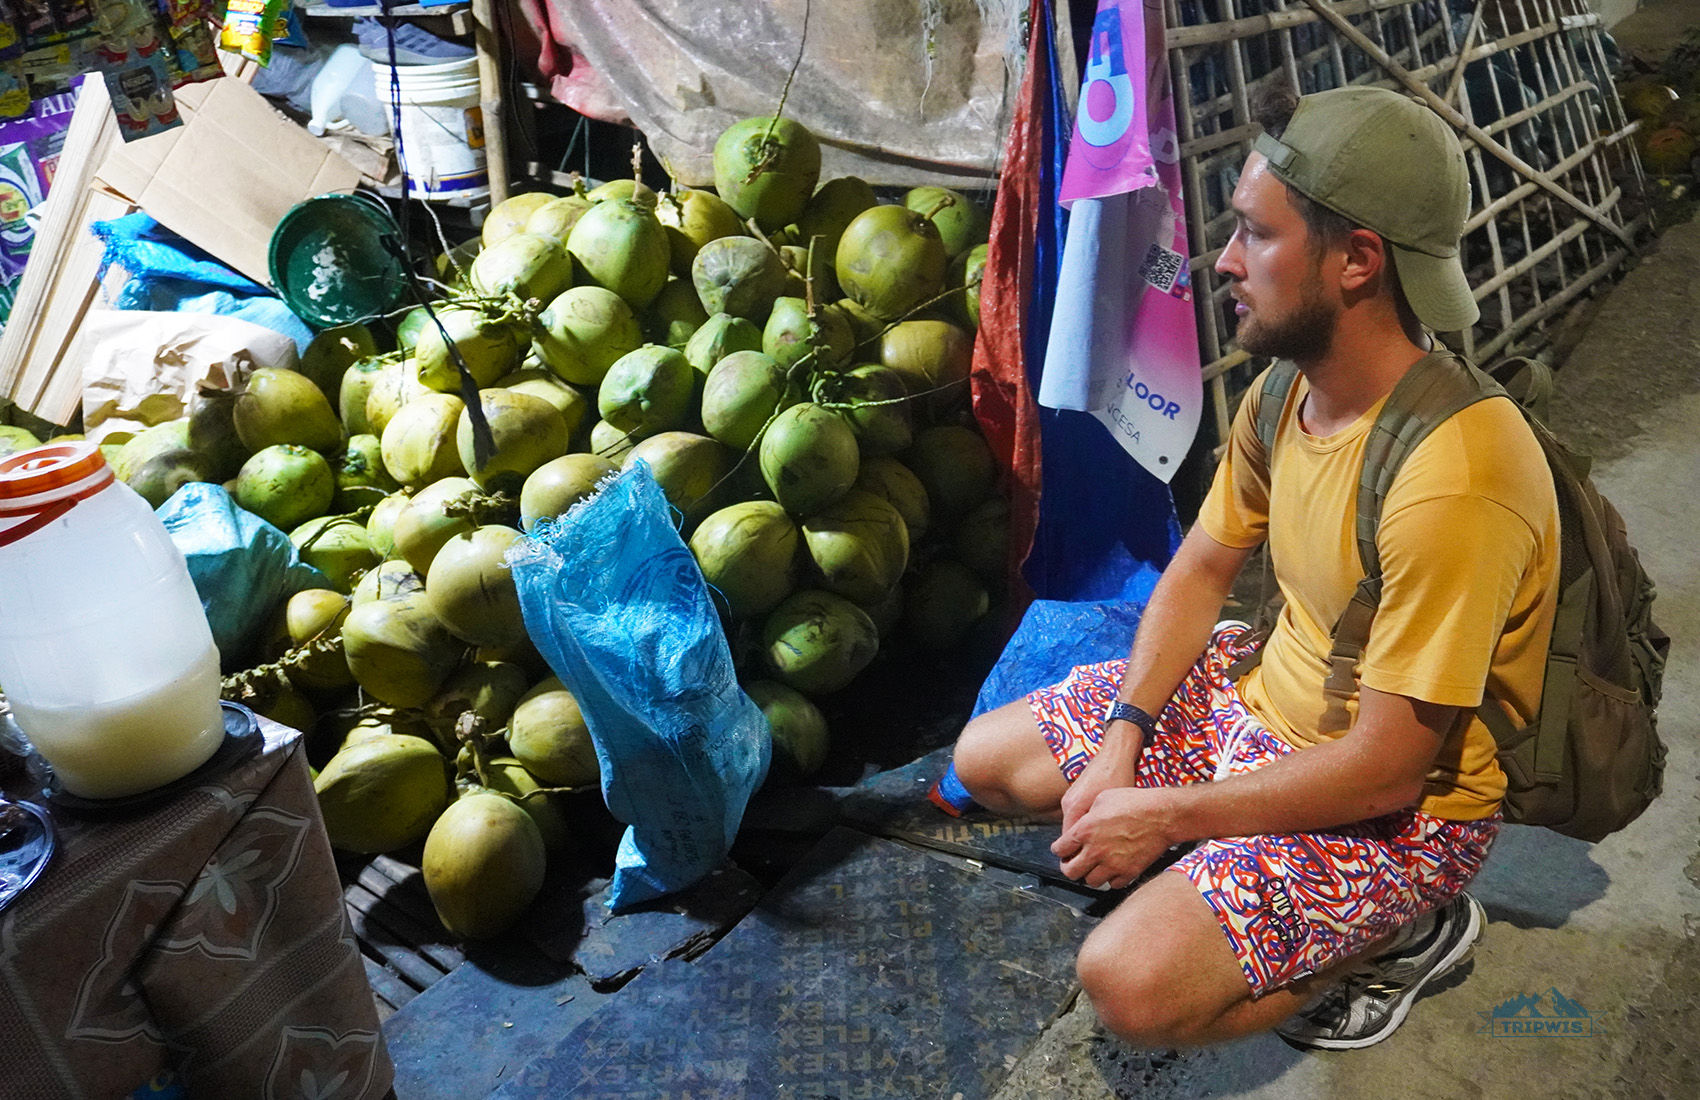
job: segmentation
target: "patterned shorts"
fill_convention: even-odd
[[[1476,875],[1499,828],[1499,815],[1480,821],[1452,821],[1409,809],[1326,831],[1205,840],[1169,869],[1187,875],[1213,910],[1256,997],[1344,961],[1403,924],[1451,900]],[[1240,622],[1219,624],[1206,651],[1159,717],[1157,733],[1142,747],[1135,784],[1154,787],[1206,782],[1255,770],[1295,750],[1262,725],[1241,702],[1226,669],[1250,650],[1243,642],[1250,629]],[[1102,713],[1121,686],[1126,660],[1077,667],[1059,684],[1031,693],[1027,699],[1049,749],[1072,783],[1097,751],[1102,731]]]

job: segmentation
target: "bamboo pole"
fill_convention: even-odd
[[[502,45],[495,18],[494,0],[471,0],[474,23],[474,38],[478,67],[481,112],[492,208],[508,198],[510,181],[502,79]]]

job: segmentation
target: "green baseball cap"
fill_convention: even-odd
[[[1392,245],[1397,273],[1411,308],[1422,323],[1441,333],[1472,327],[1480,315],[1461,263],[1460,240],[1470,209],[1470,190],[1465,157],[1454,131],[1432,109],[1413,98],[1380,88],[1348,87],[1302,96],[1280,139],[1264,132],[1254,142],[1254,151],[1265,155],[1275,176],[1314,201],[1379,234]]]

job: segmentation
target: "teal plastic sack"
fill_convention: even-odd
[[[558,520],[541,522],[508,552],[528,632],[552,669],[573,694],[585,718],[601,767],[603,796],[612,815],[629,825],[619,845],[609,905],[618,911],[689,887],[720,866],[739,827],[748,798],[766,777],[772,741],[765,719],[737,682],[730,650],[702,573],[674,527],[674,514],[644,461],[639,459]]]
[[[303,589],[331,587],[321,571],[300,561],[286,533],[237,505],[222,485],[194,481],[181,486],[156,512],[185,559],[227,673],[247,667],[249,654],[266,619],[284,599]]]

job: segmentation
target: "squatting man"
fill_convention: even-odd
[[[1341,1049],[1378,1043],[1400,1025],[1420,989],[1467,958],[1484,928],[1482,907],[1465,892],[1497,834],[1504,784],[1491,735],[1473,711],[1488,691],[1520,726],[1536,711],[1556,600],[1557,504],[1547,463],[1517,408],[1506,398],[1484,400],[1451,417],[1414,449],[1388,491],[1376,540],[1386,582],[1343,723],[1324,723],[1330,632],[1363,575],[1355,540],[1355,497],[1368,431],[1397,381],[1438,346],[1431,334],[1464,330],[1478,319],[1458,247],[1470,206],[1465,160],[1453,131],[1418,101],[1378,88],[1267,96],[1256,111],[1263,128],[1232,195],[1236,227],[1215,268],[1231,281],[1241,348],[1298,366],[1268,454],[1257,435],[1262,379],[1250,386],[1201,513],[1153,592],[1127,659],[1076,668],[1065,680],[972,721],[955,748],[954,771],[975,801],[998,813],[1056,816],[1063,828],[1053,848],[1065,874],[1095,888],[1126,888],[1175,845],[1197,845],[1125,898],[1086,940],[1076,966],[1102,1023],[1129,1042],[1155,1047],[1213,1042],[1271,1028],[1296,1045]],[[1253,670],[1237,678],[1229,669],[1254,649],[1245,624],[1216,621],[1233,582],[1255,549],[1266,542],[1284,606]]]

